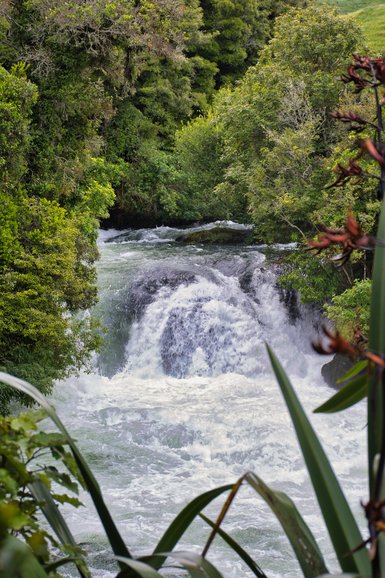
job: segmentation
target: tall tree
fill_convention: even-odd
[[[216,83],[217,87],[233,82],[244,74],[248,67],[256,63],[260,52],[271,36],[275,18],[294,5],[298,7],[306,5],[306,0],[276,0],[200,0],[203,11],[203,29],[206,33],[208,40],[196,48],[196,52],[205,59],[216,64],[218,71],[216,75]]]
[[[117,183],[121,177],[123,158],[116,163],[104,159],[107,128],[121,103],[138,90],[138,79],[152,60],[157,58],[177,66],[185,61],[183,50],[188,35],[193,33],[201,12],[196,1],[176,4],[170,0],[156,2],[119,0],[112,4],[106,0],[73,0],[63,3],[58,0],[20,0],[1,3],[0,20],[0,77],[1,138],[0,143],[1,221],[0,278],[0,366],[39,385],[46,392],[55,380],[86,360],[97,341],[87,316],[82,321],[78,313],[94,304],[96,299],[94,262],[97,256],[96,241],[98,220],[105,215],[114,198],[112,183]],[[158,122],[154,117],[149,124]]]

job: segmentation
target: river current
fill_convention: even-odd
[[[252,469],[269,484],[289,494],[312,529],[332,571],[338,570],[289,418],[264,350],[268,341],[284,365],[308,414],[333,392],[323,381],[320,369],[328,359],[315,354],[309,344],[316,334],[316,324],[310,311],[291,305],[277,284],[277,258],[269,259],[263,246],[184,246],[174,241],[181,231],[165,227],[149,230],[100,233],[98,279],[100,298],[96,311],[106,329],[105,347],[94,363],[94,372],[70,378],[57,386],[52,402],[87,458],[129,549],[136,555],[149,553],[175,515],[197,494],[235,480]],[[224,529],[240,542],[271,578],[297,577],[300,572],[289,544],[275,518],[252,489],[245,487],[240,491],[224,523]],[[353,509],[363,527],[360,500],[366,498],[365,473],[365,411],[361,404],[343,413],[329,416],[311,415],[311,420],[325,447]],[[70,525],[77,539],[90,551],[90,563],[95,577],[108,578],[114,574],[107,542],[88,496],[81,496],[87,508],[66,510]],[[238,578],[251,576],[244,564],[217,538],[208,556],[227,578]],[[179,548],[200,551],[210,529],[197,521],[185,535]],[[218,498],[207,510],[212,519],[218,514],[224,499]]]

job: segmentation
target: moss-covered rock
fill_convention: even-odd
[[[252,231],[250,228],[234,228],[220,226],[212,228],[196,230],[192,231],[190,230],[176,238],[176,241],[181,243],[188,244],[233,244],[246,243],[251,241]]]

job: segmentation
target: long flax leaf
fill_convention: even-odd
[[[9,535],[1,541],[0,554],[0,578],[49,578],[47,574],[34,555],[30,547],[13,536]]]
[[[339,383],[344,383],[349,381],[356,377],[365,370],[367,369],[368,365],[368,359],[363,359],[365,360],[361,360],[353,365],[341,378],[337,379],[336,383],[341,384]]]
[[[371,569],[367,552],[363,549],[353,552],[363,541],[355,520],[326,455],[305,413],[291,384],[282,366],[271,349],[267,346],[269,357],[291,417],[311,480],[332,542],[337,556],[343,571],[357,573],[364,578],[371,576]]]
[[[66,522],[55,502],[49,490],[41,480],[37,480],[28,485],[33,496],[38,503],[42,512],[53,530],[62,544],[77,546],[77,544]],[[85,561],[80,558],[73,558],[71,559],[77,567],[79,573],[82,578],[86,578],[90,575],[85,563]]]
[[[164,578],[153,567],[149,565],[144,562],[130,558],[123,557],[118,555],[116,558],[123,570],[119,573],[118,578],[124,578],[128,577],[131,578],[133,574],[132,574],[131,570],[133,570],[135,576],[139,576],[142,578]],[[123,567],[126,566],[126,568]]]
[[[249,484],[265,501],[274,513],[285,532],[292,546],[305,578],[315,578],[328,572],[320,550],[312,533],[300,514],[292,500],[284,493],[279,491],[273,490],[263,482],[263,480],[253,473],[249,473],[244,478]]]
[[[166,552],[161,554],[174,559],[180,563],[189,573],[192,578],[223,578],[223,575],[218,571],[216,567],[203,557],[201,555],[191,552],[180,551],[176,552]]]
[[[325,402],[314,410],[314,413],[333,413],[342,411],[354,405],[363,399],[368,396],[368,377],[366,371],[365,373],[357,376],[350,381],[345,385],[336,393]]]
[[[161,552],[160,554],[163,560],[167,559],[169,557],[173,558],[186,569],[192,578],[223,578],[222,574],[209,562],[204,558],[198,554],[190,552]],[[134,570],[135,574],[143,578],[164,578],[153,567],[142,561],[118,557],[117,560],[121,563],[125,564],[130,570]],[[126,574],[123,570],[117,578],[125,578]],[[128,573],[128,578],[132,577],[132,573]]]
[[[369,350],[382,358],[385,354],[385,202],[383,200],[377,232],[377,244],[375,250],[372,279],[372,289],[369,338]],[[368,463],[370,486],[370,494],[372,499],[383,499],[385,496],[375,496],[375,475],[374,468],[375,456],[383,450],[384,423],[383,372],[373,365],[369,370],[368,422]]]

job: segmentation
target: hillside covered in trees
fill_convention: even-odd
[[[328,189],[330,169],[349,158],[354,136],[335,125],[328,113],[344,106],[365,111],[370,105],[366,96],[354,95],[338,80],[354,52],[363,51],[366,41],[354,20],[317,1],[275,0],[198,0],[141,2],[96,0],[60,2],[56,0],[1,1],[0,6],[0,92],[1,122],[0,159],[0,368],[28,379],[48,392],[54,380],[83,365],[99,342],[92,321],[85,312],[97,301],[95,282],[96,237],[100,219],[107,219],[104,225],[135,226],[229,219],[255,223],[256,241],[296,241],[316,233],[320,222],[340,227],[349,207],[359,212],[363,227],[370,231],[374,226],[378,207],[376,184],[365,184],[365,198],[362,189],[350,184],[342,198],[338,189]],[[357,291],[352,279],[357,272],[364,278],[367,264],[358,262],[339,275],[322,263],[320,269],[305,258],[301,271],[312,268],[313,285],[305,284],[304,298],[320,302],[345,289]],[[304,288],[302,272],[290,264],[285,281],[298,289]],[[344,303],[335,305],[330,314],[339,320]]]

